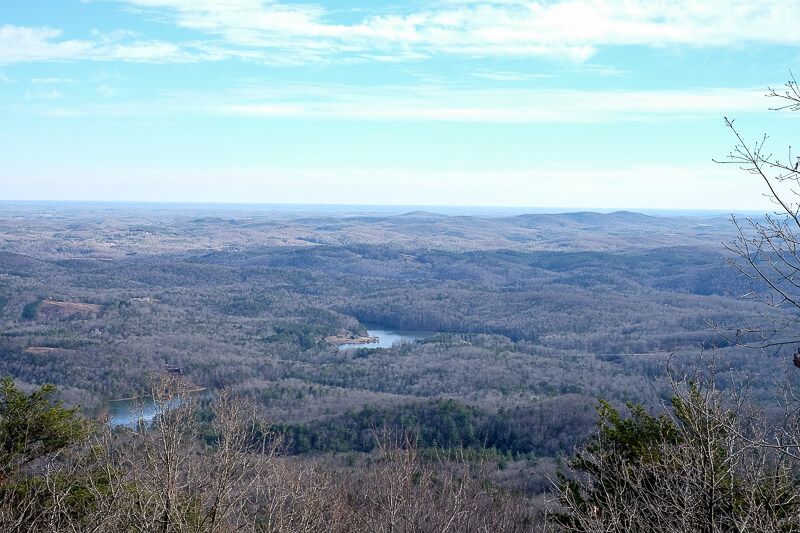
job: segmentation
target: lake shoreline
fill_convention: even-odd
[[[125,401],[132,401],[144,398],[153,397],[151,396],[144,395],[142,396],[137,396],[120,398],[108,400],[108,403],[120,402]],[[191,394],[208,390],[212,390],[208,387],[198,387],[200,388],[192,389],[185,391],[189,394]]]

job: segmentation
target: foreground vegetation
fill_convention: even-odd
[[[52,401],[50,387],[24,395],[7,380],[0,392],[0,434],[2,478],[0,485],[0,528],[8,532],[107,531],[221,532],[234,531],[284,532],[315,531],[366,532],[393,531],[529,531],[536,520],[533,508],[525,497],[502,490],[490,483],[480,462],[424,458],[410,435],[379,435],[377,452],[346,469],[324,462],[303,462],[281,456],[281,440],[264,428],[270,426],[252,410],[220,392],[205,412],[186,392],[190,389],[180,379],[166,378],[152,392],[166,410],[151,427],[111,432],[107,426],[90,433],[84,418]],[[187,398],[175,407],[176,398]]]
[[[599,402],[599,428],[558,473],[557,497],[542,502],[494,484],[482,459],[463,450],[420,449],[416,435],[375,428],[373,453],[351,460],[346,467],[333,461],[302,461],[283,455],[284,442],[256,410],[220,392],[206,407],[187,394],[189,386],[178,378],[164,378],[152,391],[164,411],[151,426],[111,431],[108,425],[92,430],[83,417],[52,400],[52,386],[23,394],[7,378],[0,389],[0,527],[5,531],[281,532],[312,531],[478,532],[513,531],[615,532],[644,531],[739,531],[784,532],[800,530],[800,422],[797,397],[788,389],[782,400],[785,416],[770,417],[746,399],[718,391],[712,382],[673,381],[672,411],[652,414],[639,404],[629,404],[625,414],[606,402]]]
[[[570,475],[562,475],[560,491],[563,508],[554,517],[558,530],[580,532],[617,532],[642,531],[675,532],[697,531],[714,532],[741,531],[777,532],[800,531],[800,501],[797,496],[800,485],[800,439],[797,397],[791,394],[783,398],[784,416],[771,418],[742,399],[719,393],[711,383],[699,384],[692,382],[681,384],[672,400],[672,412],[652,415],[639,405],[629,405],[630,415],[626,418],[608,403],[600,402],[598,432],[569,463]]]

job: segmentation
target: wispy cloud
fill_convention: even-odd
[[[468,89],[448,87],[390,86],[367,88],[340,86],[296,86],[283,89],[252,87],[241,89],[234,93],[235,104],[211,105],[208,109],[226,114],[254,117],[289,116],[315,118],[363,120],[528,123],[566,122],[570,123],[659,119],[665,118],[718,115],[734,112],[756,112],[765,110],[763,91],[754,89],[708,89],[688,91],[632,91],[598,90],[592,91],[513,89]]]
[[[78,84],[78,80],[71,78],[45,77],[47,78],[31,78],[29,83],[36,85],[56,85],[67,84],[71,85]]]
[[[767,3],[738,0],[570,0],[544,1],[494,0],[437,2],[419,10],[373,14],[349,23],[336,22],[333,15],[318,5],[252,0],[116,0],[155,14],[179,26],[215,36],[230,46],[275,50],[311,58],[340,54],[379,57],[415,57],[438,54],[456,54],[474,56],[550,56],[580,62],[592,56],[599,47],[610,45],[644,45],[737,46],[755,42],[800,45],[800,37],[793,27],[800,5],[797,0]]]
[[[528,73],[509,71],[480,70],[470,74],[474,77],[493,81],[508,82],[533,80],[534,79],[543,79],[554,78],[557,74],[550,73],[546,74],[542,73]]]
[[[34,91],[26,91],[26,99],[31,100],[58,100],[63,96],[61,92],[57,90],[38,90]]]
[[[0,63],[10,63],[30,61],[68,59],[72,58],[83,57],[91,51],[92,45],[86,41],[72,40],[55,41],[63,33],[57,29],[42,27],[25,27],[5,25],[0,28]]]
[[[180,45],[158,40],[136,40],[126,33],[94,34],[88,39],[63,39],[61,30],[48,27],[32,27],[5,25],[0,27],[0,65],[29,62],[85,60],[100,61],[119,61],[161,63],[198,61],[202,59],[215,59],[217,56],[212,49],[201,45]]]
[[[238,58],[270,63],[302,63],[333,60],[406,61],[439,55],[455,55],[475,57],[546,57],[582,64],[605,46],[693,46],[738,47],[754,43],[780,44],[794,46],[800,44],[800,34],[795,27],[800,0],[786,0],[766,3],[740,0],[527,0],[442,1],[366,13],[349,12],[347,19],[319,4],[256,0],[110,0],[124,5],[129,12],[195,32],[195,40],[170,42],[112,33],[76,39],[66,39],[58,28],[7,26],[0,27],[0,65],[26,61],[91,60],[146,62],[192,62]]]
[[[467,89],[450,86],[377,86],[369,87],[321,84],[293,84],[274,86],[250,84],[218,93],[190,92],[170,93],[146,102],[126,102],[111,104],[96,102],[74,108],[71,114],[126,117],[167,116],[228,116],[259,119],[282,118],[333,120],[411,122],[415,121],[493,123],[590,123],[670,120],[681,118],[717,116],[733,113],[761,112],[767,110],[762,89],[715,89],[656,91],[499,89]],[[53,116],[47,107],[39,109],[38,113]]]

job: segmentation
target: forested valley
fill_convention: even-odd
[[[450,484],[469,478],[453,469],[480,469],[482,482],[506,496],[458,485],[476,498],[469,501],[507,524],[478,526],[530,531],[551,505],[559,464],[596,431],[598,398],[619,410],[631,401],[661,413],[675,392],[669,377],[713,366],[715,386],[725,390],[746,374],[755,403],[767,406],[792,354],[778,347],[756,351],[742,345],[758,339],[744,327],[776,312],[747,297],[753,282],[728,263],[731,254],[723,245],[738,235],[726,215],[648,216],[630,212],[523,215],[443,215],[430,212],[384,213],[230,207],[0,203],[0,372],[27,394],[46,384],[56,385],[55,397],[116,439],[147,449],[149,434],[108,426],[107,412],[114,399],[152,396],[155,386],[171,375],[185,386],[244,402],[260,423],[238,438],[270,448],[268,469],[298,469],[276,481],[285,484],[302,470],[319,490],[317,501],[294,485],[309,501],[335,503],[334,491],[351,495],[341,531],[370,528],[347,521],[385,507],[364,503],[357,487],[381,477],[380,470],[432,463],[429,475]],[[374,327],[427,332],[420,340],[379,348],[364,345],[341,350],[331,338],[364,336]],[[190,434],[210,447],[222,437],[213,428],[216,399],[202,399],[192,404]],[[297,519],[313,530],[328,510],[309,506],[312,516],[280,515],[286,526],[263,526],[266,531],[302,530]],[[103,501],[102,476],[92,481],[93,502]],[[464,502],[445,502],[438,492],[426,500],[455,509]],[[129,520],[142,501],[129,500]]]

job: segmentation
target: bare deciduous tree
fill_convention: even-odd
[[[734,120],[726,117],[725,124],[733,133],[737,142],[730,154],[723,160],[718,162],[735,165],[765,183],[765,195],[775,206],[775,212],[760,219],[731,217],[738,232],[737,238],[725,246],[734,256],[732,262],[741,273],[750,279],[750,290],[747,296],[762,302],[774,311],[755,318],[753,323],[725,332],[726,337],[736,342],[766,348],[797,344],[797,326],[800,319],[800,209],[800,157],[793,154],[790,146],[785,158],[778,157],[767,147],[768,135],[749,143],[734,124]],[[800,111],[800,88],[793,74],[782,90],[769,88],[767,96],[779,100],[781,104],[773,110]]]

